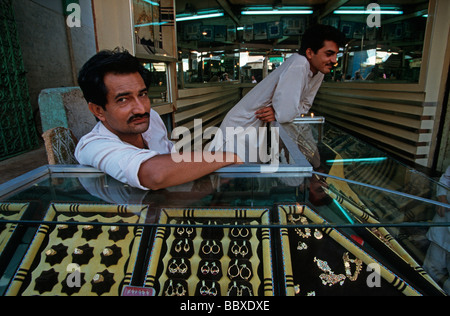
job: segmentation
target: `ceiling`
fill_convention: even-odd
[[[208,25],[233,24],[241,27],[247,24],[265,22],[267,22],[263,19],[273,20],[274,16],[254,17],[249,17],[240,14],[243,8],[249,6],[271,6],[275,7],[288,6],[310,6],[314,12],[313,15],[307,16],[307,24],[314,23],[332,15],[333,11],[343,6],[367,6],[371,3],[376,2],[381,5],[392,5],[401,6],[405,14],[397,19],[406,19],[415,13],[428,8],[428,0],[176,0],[176,14],[187,13],[194,14],[199,11],[215,9],[222,10],[225,14],[224,20],[229,21],[225,24],[223,19],[212,19],[203,22]],[[290,49],[298,48],[300,38],[297,36],[286,36],[281,39],[257,41],[250,41],[257,46],[252,47],[257,50],[264,50],[268,47],[284,47]],[[186,41],[189,43],[179,43],[187,48],[202,50],[203,49],[209,50],[214,46],[222,47],[233,43],[198,42]],[[183,24],[179,26],[179,31],[183,29]],[[392,24],[395,19],[390,19]],[[363,15],[364,21],[367,17]],[[385,19],[391,17],[382,17]],[[246,44],[251,43],[246,41]]]
[[[331,8],[334,10],[344,5],[349,6],[366,6],[370,3],[377,2],[384,5],[405,5],[412,6],[426,1],[422,0],[384,0],[380,1],[374,0],[176,0],[176,7],[177,13],[185,11],[186,5],[193,7],[198,10],[221,8],[227,10],[228,8],[237,13],[241,7],[248,6],[268,5],[277,6],[311,6],[318,10],[323,10]]]

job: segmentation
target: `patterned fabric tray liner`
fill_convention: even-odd
[[[13,296],[19,295],[28,296],[40,295],[83,296],[94,296],[99,295],[110,296],[119,296],[123,286],[130,284],[133,274],[143,231],[143,227],[135,226],[126,226],[127,223],[131,224],[144,223],[148,210],[148,206],[136,205],[71,204],[51,204],[46,214],[44,222],[58,222],[105,223],[107,226],[93,225],[41,225],[38,230],[14,278],[7,291],[6,296]],[[105,254],[105,250],[114,253],[109,258]],[[49,252],[54,252],[53,256],[49,256]],[[79,253],[80,248],[84,253]]]

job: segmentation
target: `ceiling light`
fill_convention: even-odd
[[[160,6],[160,4],[154,1],[147,0],[143,0],[143,1],[148,3],[154,6]]]
[[[283,6],[274,8],[266,6],[257,6],[253,7],[248,7],[244,9],[241,13],[243,15],[296,15],[309,14],[313,14],[313,11],[311,7],[295,7]]]
[[[258,10],[248,10],[240,12],[243,15],[300,15],[313,14],[313,10],[272,10],[268,11]]]
[[[332,13],[337,14],[352,14],[356,15],[361,14],[359,15],[368,14],[374,14],[393,15],[399,15],[403,14],[403,11],[398,8],[400,7],[381,7],[380,10],[368,10],[367,11],[365,7],[342,7],[338,10],[336,10]]]
[[[212,18],[223,17],[224,15],[224,13],[213,13],[211,14],[205,14],[189,15],[177,16],[176,19],[177,22],[189,21],[193,20],[206,19]]]

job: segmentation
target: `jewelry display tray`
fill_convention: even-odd
[[[404,280],[385,266],[337,229],[333,228],[324,228],[318,229],[310,228],[312,235],[308,238],[301,237],[294,229],[281,228],[280,232],[285,286],[287,296],[301,295],[299,296],[314,295],[320,296],[327,295],[354,295],[397,296],[401,295],[410,296],[421,296],[419,292]],[[281,224],[288,224],[290,216],[298,217],[303,216],[307,219],[309,225],[327,225],[328,223],[319,215],[306,206],[294,205],[279,205],[278,211]],[[333,271],[333,275],[339,275],[346,276],[345,262],[342,256],[347,253],[351,257],[361,260],[362,264],[360,272],[356,272],[356,267],[354,263],[350,264],[351,273],[356,280],[350,280],[347,276],[343,283],[326,284],[322,282],[321,276],[327,276],[324,270],[320,270],[318,262],[324,262]],[[314,235],[316,230],[320,231],[322,236],[319,240]],[[379,271],[368,269],[368,265],[376,267]],[[302,243],[307,245],[306,249],[302,248]]]
[[[251,225],[269,225],[269,210],[265,209],[163,209],[159,221],[161,225],[193,224],[202,225],[195,228],[191,236],[187,237],[185,231],[177,230],[177,227],[159,227],[156,231],[145,280],[145,287],[154,288],[158,296],[173,295],[175,286],[181,286],[186,293],[178,293],[191,296],[234,296],[238,295],[247,296],[253,295],[262,296],[274,296],[274,291],[270,228],[252,228]],[[173,259],[177,254],[175,250],[178,243],[183,242],[180,233],[186,238],[190,238],[189,245],[193,248],[185,253],[189,258]],[[185,274],[170,275],[169,264],[175,260],[183,260],[190,267]],[[202,274],[203,269],[208,268],[207,263],[212,263],[219,268],[221,274],[214,276]],[[217,245],[221,248],[219,256],[205,256],[205,246]],[[237,269],[233,266],[237,261],[242,273],[243,261],[247,262],[244,276],[237,278],[232,277]],[[234,245],[245,245],[247,254],[234,256],[231,251],[238,248]],[[202,289],[214,287],[214,294],[208,294]],[[248,290],[233,291],[233,287]],[[221,226],[208,228],[212,223]],[[233,229],[233,225],[239,225],[240,228]],[[244,231],[241,236],[238,234]],[[173,290],[168,290],[171,286]]]
[[[0,220],[9,221],[18,221],[22,220],[25,214],[29,207],[29,203],[0,203]],[[11,240],[11,239],[16,231],[18,225],[13,223],[8,223],[4,224],[0,224],[0,259]]]
[[[149,206],[134,205],[74,204],[50,204],[43,222],[55,222],[60,223],[69,222],[91,223],[100,222],[107,225],[95,225],[89,226],[61,225],[67,226],[63,234],[60,225],[50,224],[40,226],[6,293],[7,296],[33,296],[37,295],[82,296],[90,295],[119,296],[123,287],[130,284],[137,259],[143,231],[143,227],[126,227],[127,223],[131,224],[144,223]],[[78,247],[85,250],[79,262],[78,269],[74,269],[75,256],[74,252]],[[115,249],[113,260],[108,262],[103,253],[106,248]],[[62,253],[61,257],[53,262],[48,257],[48,252],[57,249],[56,254]],[[104,282],[94,283],[94,276],[102,275]],[[81,280],[73,285],[68,285],[69,277],[73,281],[77,281],[77,271]],[[112,232],[112,227],[118,227],[117,234]],[[67,237],[62,235],[68,233]]]

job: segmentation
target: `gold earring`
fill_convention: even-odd
[[[228,273],[230,279],[232,279],[236,278],[240,275],[240,271],[241,271],[239,268],[238,264],[238,260],[236,260],[234,264],[229,266]],[[235,267],[236,267],[237,272],[236,274],[232,274],[232,268]]]
[[[239,275],[241,276],[241,278],[247,281],[248,280],[251,278],[252,274],[251,270],[250,270],[244,263],[241,267]],[[248,271],[248,275],[246,276],[243,275],[243,271],[245,270]]]

